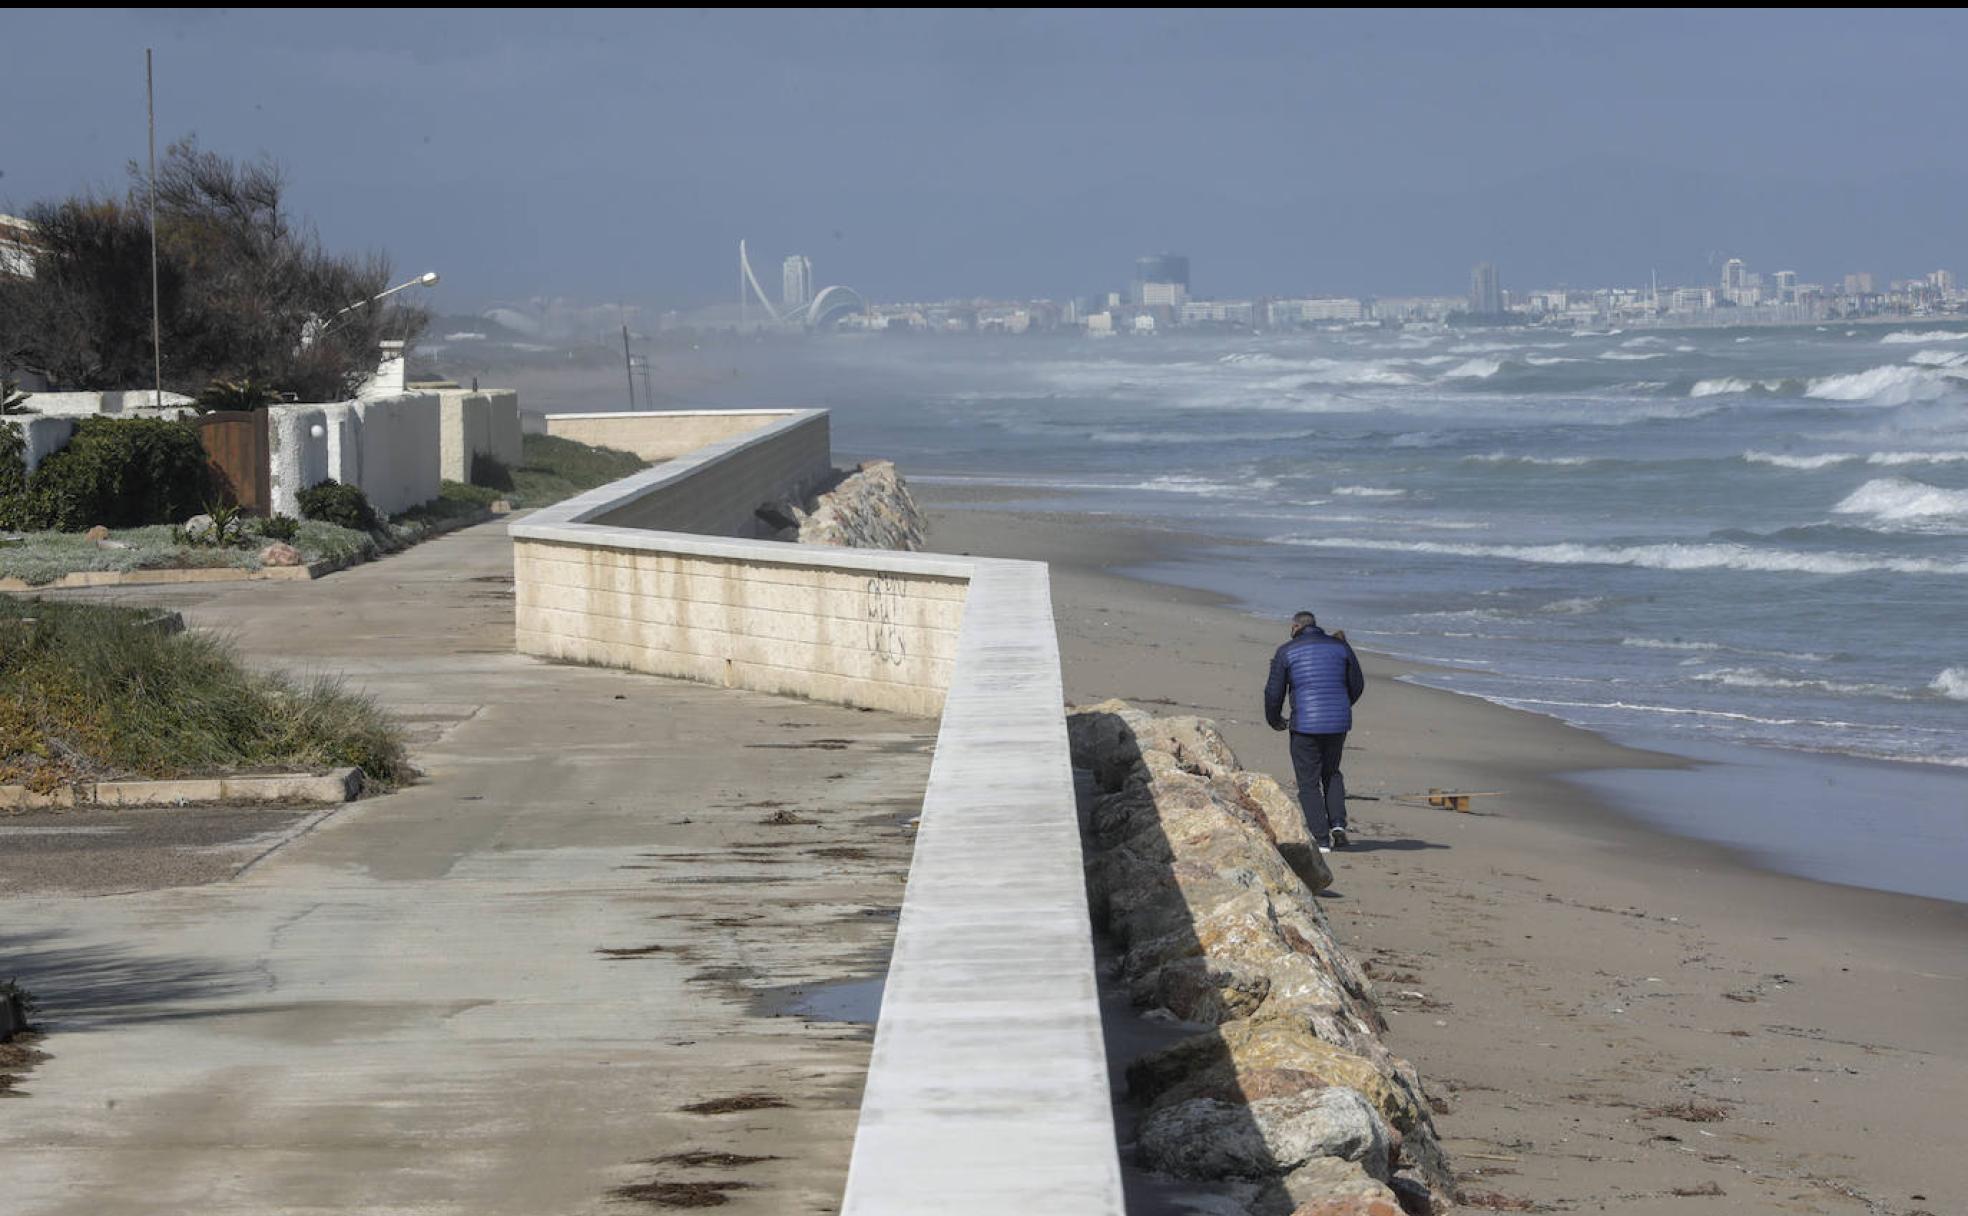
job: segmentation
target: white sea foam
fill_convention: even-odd
[[[1736,377],[1724,377],[1700,380],[1690,388],[1689,397],[1694,398],[1745,393],[1751,391],[1754,386],[1751,381]]]
[[[1868,481],[1832,508],[1835,514],[1868,515],[1879,521],[1891,523],[1927,523],[1968,517],[1968,490],[1951,490],[1906,478],[1895,476]]]
[[[1968,331],[1952,331],[1935,330],[1926,332],[1904,331],[1897,331],[1886,335],[1880,340],[1882,344],[1911,344],[1968,340]]]
[[[1666,344],[1666,340],[1655,336],[1643,335],[1631,338],[1619,345],[1623,347],[1632,348]]]
[[[1909,357],[1908,362],[1915,365],[1942,367],[1960,366],[1968,362],[1968,351],[1953,351],[1932,349],[1920,351]]]
[[[1736,688],[1782,690],[1808,690],[1843,695],[1870,696],[1909,701],[1913,696],[1905,690],[1884,684],[1856,683],[1814,678],[1800,678],[1753,668],[1723,668],[1691,676],[1695,681]]]
[[[1276,481],[1270,478],[1258,477],[1244,483],[1227,483],[1206,478],[1184,475],[1170,475],[1150,479],[1127,488],[1159,492],[1188,494],[1209,497],[1238,497],[1255,490],[1268,490],[1276,487]]]
[[[1406,496],[1408,492],[1404,489],[1346,485],[1333,487],[1332,493],[1337,496],[1373,498],[1393,498]]]
[[[1606,602],[1604,598],[1588,596],[1556,600],[1542,605],[1538,610],[1542,612],[1558,615],[1582,615],[1598,611]]]
[[[1860,459],[1859,453],[1832,453],[1797,456],[1751,450],[1743,453],[1741,458],[1746,462],[1754,464],[1764,464],[1782,468],[1808,470],[1815,470],[1850,462]]]
[[[1867,463],[1885,466],[1896,466],[1914,464],[1943,464],[1968,462],[1968,451],[1901,451],[1873,453],[1867,457]]]
[[[1723,648],[1719,643],[1627,637],[1621,639],[1620,645],[1635,648],[1678,651],[1718,651]]]
[[[1952,379],[1929,369],[1904,365],[1884,365],[1861,372],[1817,378],[1809,382],[1804,395],[1812,399],[1869,403],[1886,407],[1936,399],[1959,385]]]
[[[1549,366],[1563,364],[1584,362],[1584,360],[1572,357],[1529,355],[1525,357],[1525,362],[1534,366]]]
[[[1581,456],[1538,456],[1497,452],[1468,456],[1463,459],[1468,462],[1500,464],[1505,463],[1514,463],[1541,466],[1577,466],[1593,463],[1596,458]]]
[[[1499,360],[1484,358],[1472,358],[1443,373],[1444,379],[1488,378],[1501,370],[1501,364]]]
[[[1951,667],[1943,670],[1937,675],[1929,686],[1932,691],[1952,700],[1968,700],[1968,667]]]
[[[1812,552],[1758,548],[1735,543],[1670,543],[1635,545],[1560,543],[1536,545],[1465,544],[1345,537],[1309,538],[1283,536],[1271,538],[1273,542],[1319,548],[1397,551],[1453,556],[1490,557],[1535,564],[1628,566],[1669,571],[1730,571],[1835,575],[1883,572],[1917,575],[1968,576],[1968,560],[1888,557],[1836,552]]]
[[[1599,358],[1606,360],[1623,361],[1643,361],[1668,357],[1668,352],[1659,351],[1643,352],[1631,352],[1614,350],[1601,353]]]

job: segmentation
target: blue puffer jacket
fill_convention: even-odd
[[[1292,699],[1290,729],[1301,734],[1333,734],[1351,730],[1353,705],[1364,692],[1364,674],[1349,643],[1310,626],[1277,650],[1272,661],[1265,691],[1265,719],[1275,729],[1286,729],[1283,711],[1287,691]]]

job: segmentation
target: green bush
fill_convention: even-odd
[[[522,461],[513,471],[517,503],[529,507],[545,506],[649,467],[650,463],[630,452],[585,444],[562,437],[527,433],[523,436]]]
[[[400,727],[369,699],[325,678],[298,680],[246,668],[226,643],[204,632],[170,633],[156,627],[153,613],[123,608],[0,597],[0,783],[22,782],[42,791],[68,782],[120,776],[170,777],[251,768],[323,768],[354,764],[375,782],[391,783],[409,775]]]
[[[27,475],[25,465],[25,440],[20,431],[11,425],[0,424],[0,530],[19,530],[30,526],[27,497]]]
[[[257,522],[257,529],[261,536],[278,541],[291,543],[300,532],[300,522],[292,517],[282,514],[276,514]]]
[[[502,462],[484,453],[473,453],[469,476],[470,484],[502,491],[512,491],[514,487],[512,471]]]
[[[100,524],[116,529],[159,523],[179,523],[199,511],[212,489],[206,454],[193,425],[169,420],[88,417],[80,419],[67,446],[44,460],[28,480],[12,512],[19,527],[77,530]],[[0,496],[7,495],[6,475],[0,470]],[[0,503],[0,517],[11,513]]]
[[[330,479],[301,491],[297,497],[304,519],[326,522],[361,532],[373,532],[380,526],[380,519],[360,487],[344,484]]]

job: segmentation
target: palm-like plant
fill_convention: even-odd
[[[218,379],[211,382],[196,398],[195,407],[200,413],[223,411],[249,411],[261,408],[281,400],[281,395],[270,387],[249,377],[242,377],[237,379]]]
[[[29,413],[26,403],[31,395],[20,390],[17,384],[11,380],[0,378],[0,415],[15,415]]]

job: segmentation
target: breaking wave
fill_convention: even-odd
[[[1593,463],[1597,458],[1581,456],[1568,456],[1552,457],[1495,452],[1464,457],[1465,462],[1495,464],[1511,463],[1538,466],[1577,466]]]
[[[1668,352],[1662,351],[1636,352],[1619,351],[1605,351],[1598,357],[1605,360],[1622,361],[1643,361],[1668,357]]]
[[[1376,498],[1387,498],[1404,497],[1408,494],[1405,489],[1347,485],[1334,487],[1332,493],[1337,496]]]
[[[1500,558],[1534,564],[1623,566],[1672,571],[1719,570],[1840,576],[1884,572],[1918,575],[1968,576],[1968,560],[1890,557],[1848,553],[1761,549],[1735,543],[1675,543],[1628,545],[1561,543],[1534,545],[1487,545],[1342,537],[1316,538],[1280,536],[1269,539],[1274,543],[1320,548],[1396,551],[1455,556]]]
[[[1847,453],[1833,453],[1797,456],[1751,450],[1743,453],[1742,458],[1745,462],[1792,469],[1815,470],[1846,463],[1859,459],[1859,454]]]
[[[1926,368],[1895,364],[1877,367],[1861,372],[1823,377],[1811,381],[1804,392],[1806,397],[1821,400],[1860,402],[1890,406],[1937,399],[1958,386],[1958,381]]]
[[[1968,700],[1968,667],[1951,667],[1943,670],[1938,674],[1929,686],[1930,690],[1952,700]]]
[[[1909,363],[1922,366],[1945,367],[1960,366],[1968,362],[1968,351],[1952,351],[1935,349],[1920,351],[1909,357]]]
[[[1868,481],[1832,508],[1834,513],[1868,515],[1883,522],[1902,523],[1924,523],[1968,517],[1968,490],[1952,490],[1901,477],[1889,477]]]
[[[1913,700],[1913,694],[1890,685],[1855,683],[1823,679],[1793,677],[1752,668],[1722,668],[1713,671],[1700,673],[1691,677],[1694,681],[1738,688],[1796,690],[1808,690],[1834,694],[1870,696],[1901,700]]]
[[[1444,379],[1478,379],[1493,376],[1501,370],[1502,366],[1500,360],[1485,358],[1471,358],[1443,373]]]
[[[1949,331],[1936,330],[1923,332],[1907,331],[1898,331],[1888,334],[1879,340],[1883,344],[1910,344],[1968,340],[1968,331]]]

